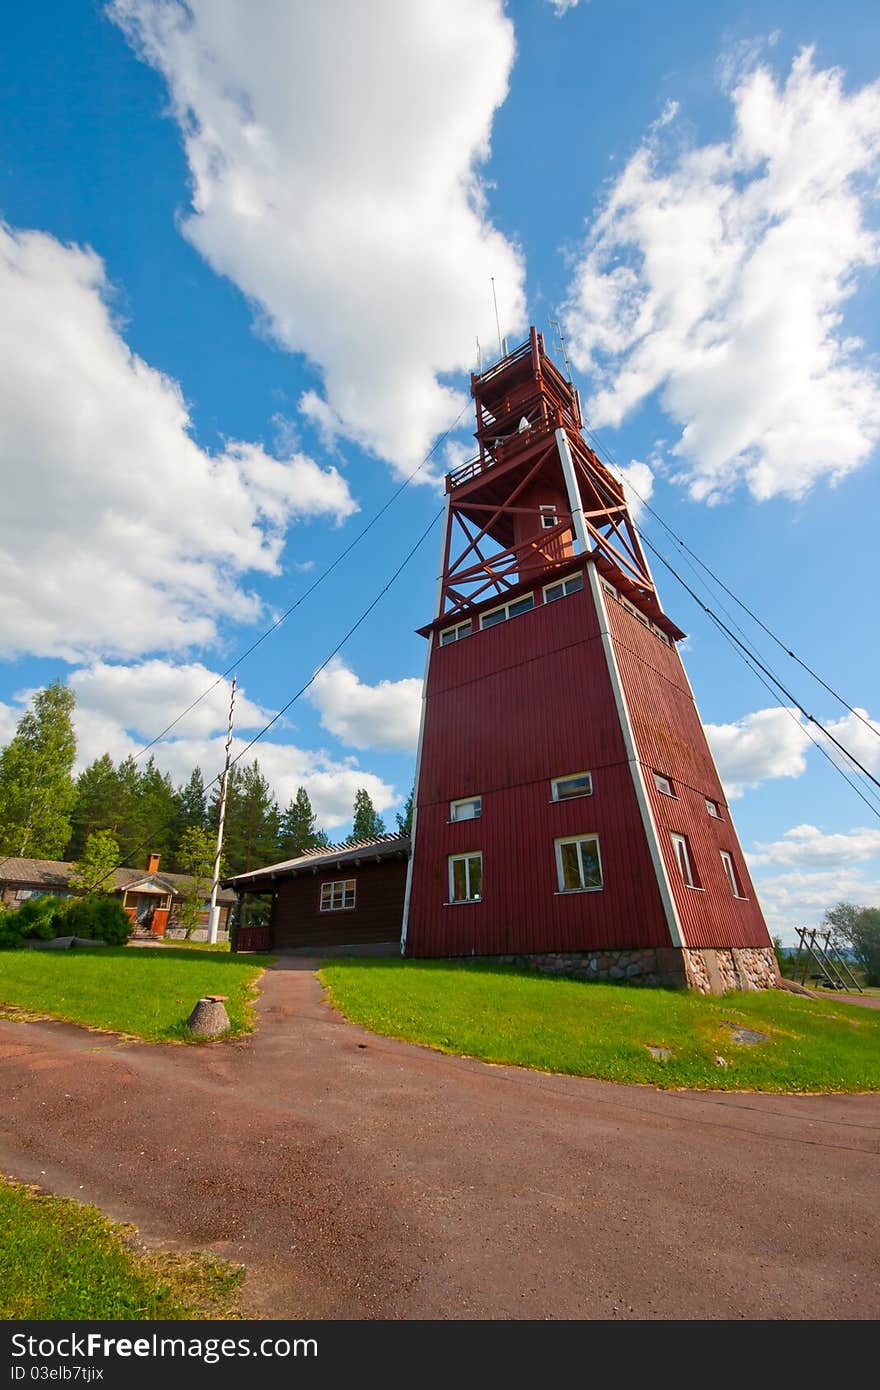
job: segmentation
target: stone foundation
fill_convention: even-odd
[[[488,963],[512,965],[554,975],[596,980],[611,980],[655,986],[692,989],[700,993],[719,994],[732,990],[754,991],[778,986],[778,972],[774,950],[767,948],[702,948],[698,949],[652,948],[611,951],[468,957]]]

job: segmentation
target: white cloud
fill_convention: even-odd
[[[729,141],[698,147],[666,146],[676,130],[669,108],[615,182],[604,201],[577,263],[565,315],[573,359],[596,386],[589,413],[596,424],[616,424],[653,392],[682,432],[672,451],[694,498],[717,502],[743,481],[756,499],[802,495],[821,479],[835,482],[866,461],[880,434],[880,377],[858,341],[846,335],[841,315],[865,268],[877,264],[880,248],[871,213],[880,149],[880,82],[846,93],[842,71],[814,69],[810,50],[799,55],[784,86],[762,65],[747,71],[731,93],[735,128]]]
[[[200,449],[191,437],[189,412],[177,384],[131,353],[110,316],[110,290],[102,261],[89,249],[65,246],[39,231],[15,232],[0,226],[0,466],[4,519],[0,535],[0,641],[8,654],[26,652],[75,660],[94,652],[133,655],[211,641],[220,615],[239,621],[254,620],[261,605],[239,582],[248,571],[276,573],[287,525],[295,519],[329,515],[340,520],[356,509],[343,477],[300,454],[278,460],[253,443],[232,442],[217,456]]]
[[[846,832],[826,833],[809,823],[790,828],[781,839],[773,842],[756,842],[748,857],[750,865],[792,865],[801,864],[813,867],[829,865],[839,866],[880,856],[880,829],[861,827]]]
[[[14,736],[17,725],[21,717],[22,710],[0,702],[0,748]]]
[[[192,178],[192,213],[181,223],[185,234],[216,271],[230,278],[256,304],[262,329],[290,351],[305,353],[322,371],[326,399],[307,391],[302,408],[326,432],[342,432],[406,470],[423,457],[432,438],[454,420],[464,399],[441,378],[473,365],[476,334],[486,343],[495,336],[489,277],[495,276],[505,332],[518,333],[525,325],[522,258],[490,222],[478,170],[488,156],[493,116],[505,98],[515,49],[513,27],[500,0],[334,0],[262,1],[220,0],[112,0],[109,9],[139,54],[163,73],[183,136]]]
[[[810,873],[801,869],[766,877],[755,876],[755,889],[771,933],[779,933],[787,944],[796,942],[795,927],[820,927],[825,911],[843,900],[866,906],[880,905],[880,879],[867,877],[858,869],[827,868]]]
[[[561,17],[570,10],[577,7],[579,0],[547,0],[552,6],[557,18]]]
[[[210,689],[210,693],[176,726],[176,736],[206,735],[227,728],[231,683],[199,663],[181,664],[155,659],[134,665],[112,664],[100,662],[73,672],[67,681],[76,694],[78,708],[88,710],[92,716],[105,718],[148,740],[156,736],[185,709]],[[266,723],[273,713],[250,701],[239,684],[235,705],[235,728],[254,729]]]
[[[308,696],[320,712],[322,726],[349,745],[361,749],[381,749],[414,752],[418,737],[423,682],[418,678],[405,678],[398,681],[384,680],[373,686],[363,683],[338,655],[316,678]]]
[[[618,466],[614,471],[616,475],[623,483],[628,507],[633,520],[639,520],[645,503],[649,501],[653,491],[654,473],[648,465],[633,458],[628,466]]]
[[[833,736],[849,750],[867,770],[875,775],[880,774],[880,722],[870,718],[866,709],[856,707],[859,715],[851,713],[836,721],[825,721],[825,726]],[[851,773],[853,772],[852,764],[829,742],[825,741],[829,752],[841,766]],[[866,727],[864,720],[868,721],[871,727]]]
[[[705,729],[721,778],[729,798],[736,799],[747,789],[769,779],[787,777],[798,778],[806,769],[806,755],[810,744],[797,711],[778,708],[770,708],[756,711],[735,722],[720,725],[706,724]]]

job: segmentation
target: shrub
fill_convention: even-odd
[[[29,899],[16,909],[0,914],[0,949],[21,947],[28,938],[48,940],[58,936],[75,936],[103,941],[111,945],[124,945],[130,931],[130,923],[120,904],[112,899],[94,896],[66,899],[47,896]]]
[[[63,918],[63,934],[101,940],[111,945],[122,945],[127,941],[131,927],[128,917],[119,902],[104,896],[92,896],[69,900]]]

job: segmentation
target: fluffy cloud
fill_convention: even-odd
[[[432,438],[455,419],[463,400],[441,377],[474,364],[476,335],[491,343],[495,329],[489,277],[495,277],[505,331],[519,333],[525,322],[522,257],[489,221],[478,169],[488,156],[493,115],[506,96],[514,52],[513,26],[498,0],[337,0],[330,6],[320,0],[264,0],[260,5],[231,0],[111,0],[110,11],[140,55],[165,75],[192,175],[192,213],[181,222],[185,234],[216,271],[230,278],[257,305],[261,328],[287,349],[307,354],[322,370],[326,398],[307,392],[302,409],[327,434],[341,432],[406,469],[423,456]]]
[[[750,865],[792,865],[801,864],[815,867],[838,865],[867,860],[880,855],[880,829],[858,828],[842,833],[826,833],[809,823],[790,828],[779,841],[767,843],[757,842],[749,856]]]
[[[653,392],[682,432],[672,452],[694,498],[717,502],[743,481],[755,497],[801,496],[820,479],[838,480],[865,461],[880,435],[880,376],[842,325],[842,312],[864,269],[877,263],[880,243],[869,216],[880,152],[880,82],[847,94],[840,70],[817,71],[807,50],[798,57],[784,86],[763,66],[751,67],[732,90],[734,126],[730,140],[714,145],[666,151],[677,108],[671,104],[610,189],[579,258],[565,314],[573,360],[597,385],[589,410],[594,423],[615,425]]]
[[[561,17],[568,11],[574,8],[579,4],[579,0],[547,0],[552,6],[557,18]]]
[[[756,711],[735,722],[720,725],[706,724],[705,728],[719,772],[729,798],[739,798],[746,789],[768,779],[800,776],[806,769],[806,756],[810,743],[797,712],[779,708],[769,708]]]
[[[619,479],[623,482],[627,504],[632,518],[638,521],[642,512],[644,504],[649,501],[653,491],[654,473],[648,465],[638,460],[632,460],[628,466],[619,466],[614,470]]]
[[[320,712],[322,725],[348,745],[360,749],[381,749],[414,752],[418,737],[423,682],[418,678],[407,678],[397,681],[384,680],[373,686],[363,683],[338,655],[316,678],[309,692],[309,698]]]
[[[853,754],[861,764],[876,776],[880,773],[880,721],[870,719],[867,710],[858,708],[858,716],[851,713],[838,721],[825,722],[829,732]],[[825,744],[830,752],[842,766],[852,773],[852,766],[829,741]],[[871,727],[866,727],[865,720],[869,723]]]
[[[211,641],[220,614],[242,622],[255,618],[259,602],[240,585],[247,571],[276,572],[287,525],[297,518],[347,516],[356,509],[343,477],[300,454],[278,460],[251,443],[230,443],[220,455],[201,450],[191,437],[189,413],[177,384],[131,353],[110,316],[108,279],[99,256],[37,232],[14,232],[0,225],[0,475],[3,481],[3,526],[0,535],[0,640],[7,653],[26,652],[74,660],[93,652],[133,655]]]
[[[880,879],[867,877],[857,869],[844,870],[833,868],[809,873],[801,869],[768,877],[755,877],[755,886],[768,926],[772,933],[779,933],[787,943],[796,942],[795,929],[800,926],[819,927],[826,910],[841,901],[850,901],[860,905],[880,905]]]
[[[77,696],[74,723],[77,741],[77,772],[107,751],[115,761],[140,753],[145,741],[159,732],[187,705],[219,679],[216,689],[151,751],[159,767],[177,783],[187,780],[194,766],[200,766],[207,783],[216,777],[223,767],[230,685],[199,663],[179,666],[156,659],[131,666],[100,663],[74,671],[68,679]],[[265,737],[242,757],[247,764],[256,758],[283,808],[302,784],[308,792],[320,823],[331,831],[351,820],[355,790],[365,786],[380,813],[401,800],[394,787],[377,775],[361,768],[354,757],[338,758],[321,749],[309,750]],[[271,717],[239,687],[236,696],[236,730],[254,731]],[[0,704],[0,745],[11,736],[33,692],[16,695],[16,706]],[[233,757],[244,750],[249,740],[246,732],[233,740]]]

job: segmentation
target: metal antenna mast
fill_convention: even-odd
[[[492,276],[491,281],[494,307],[495,311],[497,334],[498,334],[499,356],[503,356],[504,352],[500,327],[500,321],[498,309],[496,289],[494,276]]]
[[[225,760],[220,789],[217,840],[213,868],[209,918],[209,943],[216,943],[218,938],[219,910],[217,906],[217,898],[219,886],[221,856],[222,852],[231,748],[233,737],[235,696],[238,675],[234,675],[231,686],[227,739],[225,747]]]
[[[567,378],[570,384],[573,384],[573,380],[569,358],[567,353],[566,340],[559,321],[550,318],[548,321],[556,330],[560,345],[562,355],[566,368]]]

